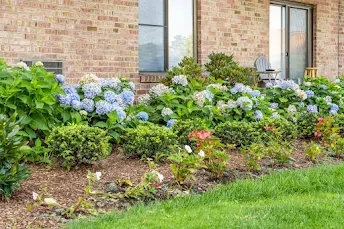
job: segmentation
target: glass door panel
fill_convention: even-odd
[[[289,73],[290,79],[297,80],[303,77],[304,73],[304,68],[306,68],[308,64],[308,32],[307,17],[308,11],[304,9],[290,8],[290,15],[289,38]]]

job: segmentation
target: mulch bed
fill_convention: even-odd
[[[56,166],[52,168],[31,164],[32,174],[31,178],[23,182],[20,190],[16,192],[9,201],[0,200],[0,228],[61,228],[68,220],[51,211],[44,207],[39,207],[29,212],[26,207],[33,204],[32,196],[32,192],[40,192],[42,187],[46,187],[48,191],[56,201],[63,205],[68,206],[76,202],[78,196],[82,195],[85,186],[87,182],[87,170],[94,172],[99,171],[103,174],[99,183],[94,186],[94,190],[106,190],[107,185],[114,182],[118,179],[130,178],[130,180],[138,183],[144,173],[148,171],[148,167],[146,163],[138,159],[126,159],[119,153],[115,152],[105,160],[93,166],[83,166],[74,168],[70,171]],[[253,178],[263,174],[267,174],[271,171],[283,168],[302,168],[311,167],[316,165],[306,159],[303,153],[303,141],[297,141],[295,151],[290,162],[282,166],[275,166],[268,160],[263,161],[262,170],[255,173],[249,173],[244,158],[239,152],[231,151],[231,159],[228,165],[230,170],[226,173],[221,182],[228,183],[240,178]],[[198,191],[202,192],[216,186],[219,181],[214,180],[208,172],[200,171],[196,174]],[[108,211],[125,209],[129,206],[138,202],[131,200],[124,200],[116,203],[102,204],[95,203],[97,208]],[[157,170],[164,175],[164,183],[172,182],[173,178],[168,163],[162,163]],[[327,164],[341,163],[342,159],[326,156],[319,159],[319,163]]]

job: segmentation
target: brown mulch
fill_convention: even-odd
[[[33,204],[32,196],[32,192],[41,192],[42,187],[46,187],[51,196],[63,205],[68,206],[76,202],[78,196],[82,195],[85,186],[87,182],[87,170],[94,172],[99,171],[103,173],[100,183],[94,186],[94,190],[104,190],[106,185],[114,182],[118,179],[122,179],[127,178],[138,183],[144,173],[148,171],[148,167],[146,163],[138,159],[126,159],[119,153],[114,152],[105,160],[93,166],[83,166],[74,168],[70,171],[56,166],[52,168],[36,165],[31,165],[32,173],[30,179],[22,182],[21,189],[14,194],[9,201],[0,200],[0,229],[15,228],[60,228],[66,221],[61,217],[53,217],[47,213],[46,209],[41,207],[29,212],[26,207]],[[230,170],[221,181],[227,183],[239,178],[252,177],[257,177],[257,175],[266,174],[272,170],[284,168],[304,168],[317,165],[305,159],[303,151],[304,145],[304,141],[297,141],[295,145],[295,151],[290,162],[282,166],[278,165],[273,165],[268,161],[263,161],[262,171],[255,173],[249,173],[244,158],[238,151],[231,151],[231,158],[228,166]],[[197,173],[197,183],[199,187],[204,186],[206,190],[215,186],[219,182],[210,177],[208,172],[202,171]],[[163,163],[159,166],[158,171],[163,174],[167,183],[173,179],[168,163]],[[338,163],[342,160],[327,156],[319,158],[319,162],[326,164]],[[118,210],[119,208],[113,207]],[[109,210],[109,208],[103,208]]]

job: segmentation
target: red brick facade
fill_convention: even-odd
[[[138,0],[0,0],[0,57],[4,57],[12,65],[22,59],[49,60],[62,60],[64,64],[64,72],[70,82],[75,83],[80,76],[85,73],[95,73],[101,77],[109,77],[118,76],[131,78],[136,82],[141,81],[138,72]],[[207,57],[210,52],[219,51],[234,55],[236,60],[245,66],[252,66],[257,57],[269,54],[269,0],[197,0],[198,61],[203,64],[207,61]],[[324,1],[320,0],[295,1],[314,5],[313,58],[314,65],[320,68],[320,73],[330,78],[337,76],[344,73],[344,0],[338,0]],[[144,90],[150,87],[150,83],[140,83],[139,88]],[[143,77],[142,82],[148,80]]]

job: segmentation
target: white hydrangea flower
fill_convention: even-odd
[[[157,97],[161,96],[161,95],[172,91],[168,88],[170,87],[168,87],[163,84],[159,84],[155,86],[150,89],[150,91],[149,91],[152,96]]]
[[[96,180],[98,180],[99,181],[102,175],[102,173],[100,172],[96,172],[95,174]]]
[[[216,106],[220,111],[224,111],[228,109],[229,107],[230,106],[223,101],[219,101]]]
[[[233,100],[228,100],[227,105],[228,103],[228,108],[231,109],[237,108],[238,106],[237,102]]]
[[[202,150],[197,154],[201,157],[205,157],[205,152]]]
[[[141,104],[149,105],[151,98],[152,97],[148,94],[142,94],[144,95],[140,95],[138,98],[138,103]]]
[[[20,62],[16,64],[16,67],[27,70],[28,68],[27,64],[23,62]]]
[[[302,89],[298,89],[295,91],[298,97],[302,100],[306,100],[308,97],[305,91],[301,90]]]
[[[186,86],[188,83],[187,76],[183,75],[177,75],[179,76],[174,76],[172,79],[172,83],[178,85]]]
[[[335,78],[335,83],[340,83],[341,81],[341,80],[337,78],[336,80]]]
[[[38,67],[43,67],[45,65],[40,61],[39,61],[35,63],[35,66]]]
[[[312,85],[312,83],[310,82],[304,82],[304,85],[307,87],[311,87]]]
[[[330,96],[326,96],[325,99],[325,100],[327,104],[327,105],[331,105],[332,103],[332,98]]]
[[[151,172],[155,174],[156,174],[158,178],[160,183],[164,180],[164,176],[160,173],[156,171]]]
[[[295,106],[296,105],[289,105],[288,109],[287,110],[288,113],[292,113],[293,114],[297,112],[297,110]]]
[[[161,114],[163,117],[169,116],[173,114],[173,111],[169,108],[163,108]]]
[[[78,83],[78,84],[82,85],[92,83],[99,83],[100,81],[100,80],[96,75],[92,74],[86,74],[82,77],[81,77]]]

